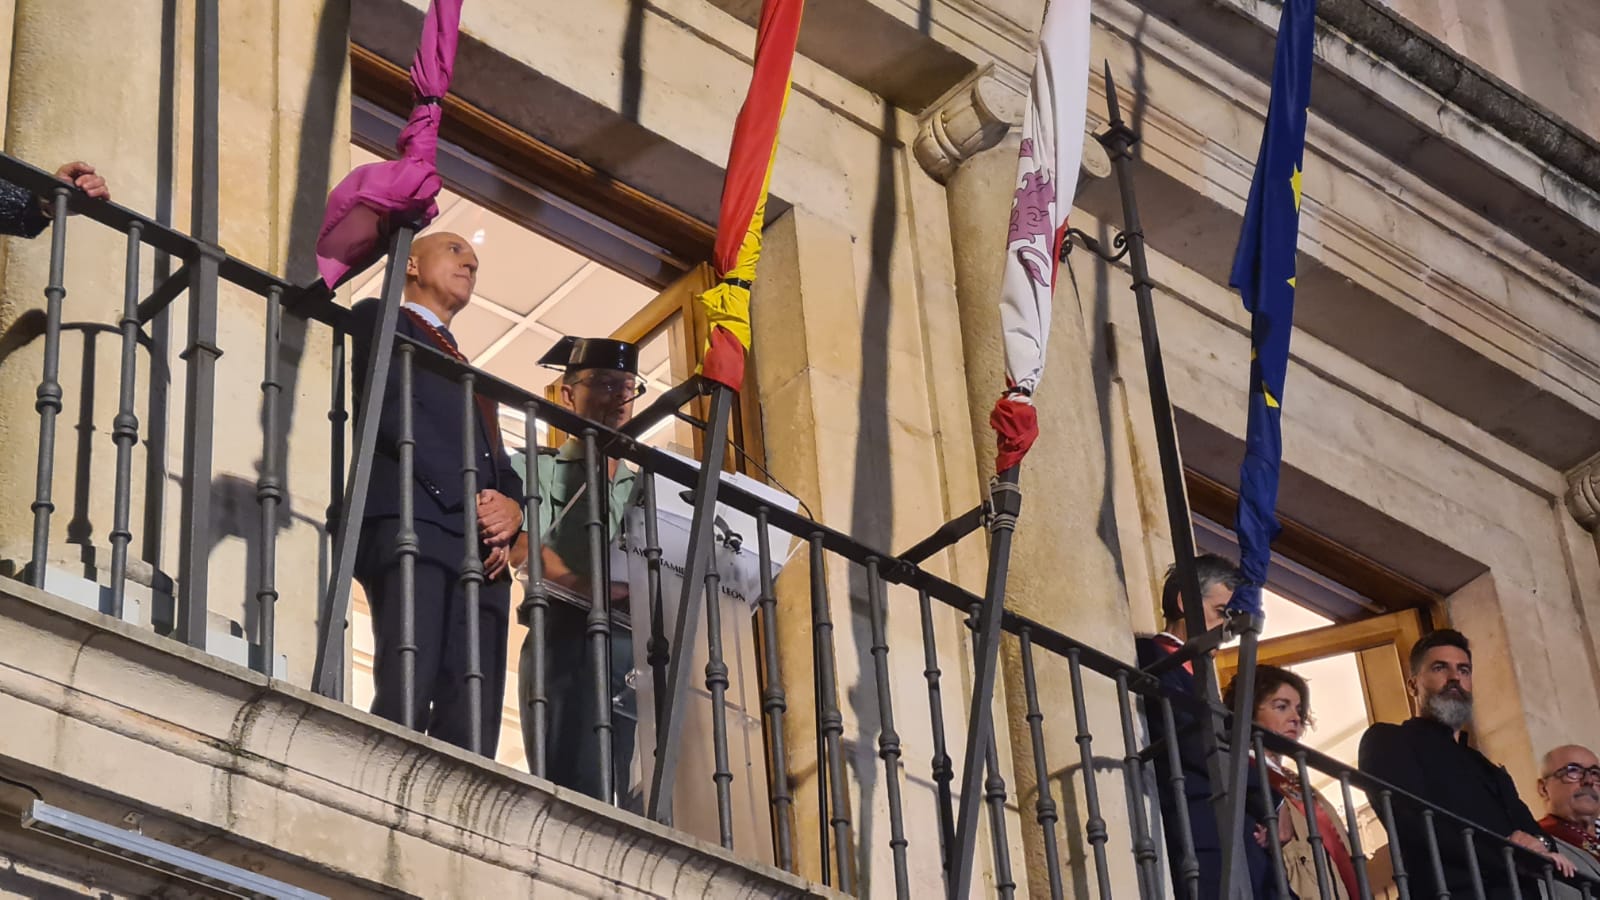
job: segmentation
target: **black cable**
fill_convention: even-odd
[[[43,796],[37,789],[30,785],[23,782],[12,779],[0,774],[0,783],[7,784],[26,791],[32,794],[37,801],[44,802]]]
[[[766,467],[745,451],[741,445],[730,437],[728,443],[742,459],[758,468],[773,485],[786,494],[794,497],[800,507],[813,522],[819,521],[802,499],[790,492]],[[676,417],[703,431],[707,430],[708,423],[681,410],[673,412]]]

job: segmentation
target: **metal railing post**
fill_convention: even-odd
[[[187,347],[180,357],[186,361],[186,381],[181,512],[178,610],[175,632],[179,640],[198,649],[206,649],[207,601],[212,520],[212,461],[215,394],[215,366],[222,353],[216,344],[218,321],[218,272],[223,253],[217,245],[219,176],[218,132],[219,48],[217,0],[197,0],[195,26],[196,58],[194,128],[193,229],[200,243],[197,259],[191,260]]]
[[[878,755],[883,762],[891,832],[890,844],[894,870],[896,896],[902,900],[909,897],[910,886],[907,857],[908,842],[905,833],[901,788],[901,745],[893,714],[891,677],[888,659],[889,650],[886,625],[886,593],[880,574],[880,561],[870,558],[867,562],[867,598],[871,637],[870,653],[872,657],[879,709]]]
[[[263,424],[262,456],[257,486],[257,499],[260,510],[261,544],[257,577],[258,628],[262,658],[261,671],[270,678],[275,674],[275,616],[278,593],[275,584],[278,510],[283,498],[281,463],[278,457],[279,405],[282,388],[279,373],[282,321],[282,288],[275,286],[268,291],[262,386]]]
[[[463,555],[460,575],[461,597],[464,605],[467,655],[464,677],[467,696],[469,728],[468,749],[475,754],[483,754],[484,711],[483,706],[483,678],[481,652],[480,594],[485,580],[485,570],[479,553],[480,541],[477,512],[478,468],[476,433],[481,417],[476,398],[474,374],[470,368],[460,376],[463,415],[461,425],[463,524]]]
[[[525,426],[524,437],[525,470],[523,506],[526,524],[528,576],[523,601],[518,610],[519,621],[530,629],[527,640],[530,651],[521,663],[532,671],[519,674],[528,680],[530,697],[520,711],[524,719],[525,750],[532,775],[547,777],[548,717],[547,677],[549,592],[544,582],[542,521],[543,489],[539,482],[538,465],[538,407],[530,402],[524,405]],[[646,475],[646,490],[654,492],[652,483]]]
[[[63,301],[65,296],[64,271],[68,201],[71,189],[64,185],[54,189],[52,200],[51,253],[48,284],[45,290],[46,314],[41,381],[36,392],[36,407],[40,420],[35,496],[31,508],[34,518],[30,579],[34,587],[44,589],[48,557],[51,515],[54,509],[52,488],[57,418],[62,408],[62,390],[59,380],[60,339]]]
[[[417,729],[417,678],[416,657],[418,650],[416,630],[416,564],[421,550],[415,519],[415,497],[412,488],[415,472],[414,395],[414,347],[408,342],[399,342],[396,347],[399,365],[400,402],[397,482],[399,519],[395,549],[400,585],[400,642],[397,650],[400,666],[402,724],[407,728]]]
[[[128,230],[123,312],[119,325],[121,332],[121,353],[119,379],[119,405],[113,424],[113,440],[117,449],[115,475],[113,523],[111,531],[110,614],[120,620],[124,614],[128,550],[132,537],[131,529],[132,453],[138,438],[139,423],[135,410],[138,338],[141,330],[137,311],[140,298],[140,267],[142,224],[135,221]]]
[[[1056,824],[1059,818],[1050,783],[1051,770],[1047,760],[1043,726],[1044,716],[1039,701],[1031,631],[1024,627],[1019,636],[1020,653],[1032,754],[1035,768],[1036,789],[1035,815],[1042,835],[1051,900],[1061,900],[1064,893],[1056,831]],[[1145,893],[1141,885],[1141,896]]]
[[[356,553],[370,482],[370,466],[361,463],[372,458],[377,448],[379,426],[395,341],[395,333],[405,281],[404,273],[415,231],[409,224],[396,228],[390,243],[381,307],[372,334],[355,338],[368,340],[367,370],[359,375],[362,379],[361,404],[357,416],[355,441],[346,483],[342,487],[335,532],[331,578],[318,628],[319,638],[313,685],[318,694],[334,699],[343,700],[345,668],[344,647]]]
[[[965,900],[971,891],[978,822],[978,800],[984,779],[985,751],[992,738],[992,705],[996,677],[1011,541],[1021,506],[1018,466],[1013,466],[998,476],[991,486],[992,509],[989,563],[983,605],[978,615],[972,694],[960,792],[960,804],[956,832],[956,856],[948,886],[951,900]]]
[[[1183,597],[1187,629],[1191,638],[1207,631],[1194,559],[1195,549],[1182,465],[1153,304],[1150,274],[1131,172],[1132,148],[1140,138],[1121,119],[1115,83],[1108,63],[1105,68],[1105,87],[1109,118],[1107,131],[1098,137],[1113,162],[1124,216],[1123,231],[1131,271],[1156,436],[1156,441],[1180,592]],[[1247,767],[1248,715],[1244,725],[1236,726],[1229,767],[1223,768],[1214,723],[1202,718],[1200,735],[1210,777],[1223,854],[1221,897],[1232,898],[1247,895],[1248,887],[1239,880],[1245,877],[1243,851],[1244,791],[1234,789],[1243,783]],[[1197,694],[1209,703],[1220,700],[1215,672],[1208,655],[1195,660],[1194,672]],[[1248,635],[1241,656],[1240,706],[1249,711],[1252,696],[1254,644]]]
[[[669,690],[663,719],[657,721],[663,748],[654,768],[647,813],[651,819],[670,825],[677,764],[689,686],[689,654],[683,649],[694,645],[693,637],[699,626],[705,574],[709,565],[716,502],[726,448],[734,392],[722,384],[713,384],[704,451],[694,495],[695,502],[688,546],[685,576],[672,642],[678,652],[673,656],[669,671]]]
[[[941,865],[948,879],[953,860],[952,855],[955,845],[954,803],[951,786],[954,776],[953,762],[948,752],[942,705],[941,674],[929,592],[923,588],[919,593],[919,606],[924,654],[924,677],[927,684],[928,700],[933,747],[930,768],[936,788],[936,800],[939,822]]]
[[[780,868],[793,870],[793,843],[790,820],[792,805],[788,784],[788,766],[783,725],[787,704],[778,649],[777,605],[772,574],[768,511],[765,506],[757,510],[758,560],[761,592],[758,602],[764,666],[763,673],[762,709],[766,719],[770,759],[768,777],[775,832],[777,858]]]

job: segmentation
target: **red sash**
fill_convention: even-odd
[[[1172,636],[1165,633],[1161,633],[1154,636],[1155,643],[1169,655],[1173,654],[1182,648],[1182,643]],[[1191,660],[1183,663],[1183,669],[1193,676],[1193,664]]]
[[[1550,814],[1539,821],[1539,825],[1549,835],[1581,849],[1600,861],[1600,836],[1593,830],[1586,832],[1578,825]]]
[[[460,362],[470,365],[470,361],[460,351],[454,342],[449,339],[427,320],[413,310],[402,306],[401,311],[407,315],[413,323],[423,330],[433,344],[440,350]],[[498,424],[498,410],[496,402],[475,392],[474,399],[488,433],[491,452],[497,456],[501,451],[501,436]]]
[[[1345,886],[1347,895],[1352,898],[1359,897],[1358,882],[1353,861],[1344,842],[1342,829],[1336,826],[1323,803],[1318,801],[1315,805],[1316,824],[1325,849],[1336,873]],[[1268,767],[1270,786],[1304,815],[1305,812],[1299,779],[1281,769]]]

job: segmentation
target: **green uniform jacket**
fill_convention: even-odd
[[[583,444],[578,439],[569,439],[558,451],[540,450],[536,456],[538,481],[542,502],[539,508],[538,532],[544,542],[574,573],[586,578],[590,575],[589,545],[586,524],[588,520],[588,497],[580,493],[585,482]],[[635,472],[622,461],[610,485],[608,544],[619,534],[627,507],[632,500],[636,482]],[[512,455],[512,466],[527,485],[526,453]],[[525,516],[524,530],[530,525]]]

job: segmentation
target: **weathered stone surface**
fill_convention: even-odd
[[[401,895],[428,897],[567,896],[824,897],[830,893],[770,867],[744,862],[723,850],[303,691],[101,617],[7,579],[0,582],[0,641],[7,649],[0,671],[0,708],[12,729],[3,751],[8,771],[45,773],[55,805],[103,812],[109,806],[138,812],[147,832],[222,860],[338,897]]]

